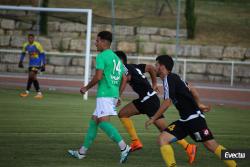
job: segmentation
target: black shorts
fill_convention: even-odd
[[[32,66],[28,68],[29,72],[32,71],[36,73],[38,73],[41,68],[42,67]]]
[[[200,117],[193,119],[186,122],[183,122],[179,120],[172,123],[163,131],[165,131],[173,135],[179,140],[183,139],[184,138],[189,135],[191,138],[197,142],[202,142],[213,139],[213,137],[212,133],[207,126],[206,121],[204,118]]]
[[[160,101],[157,95],[156,94],[150,97],[150,98],[143,102],[140,101],[143,99],[137,99],[133,100],[133,103],[137,109],[141,114],[145,114],[149,117],[151,118],[156,113],[160,106]],[[165,116],[161,115],[162,116],[157,119],[164,118],[164,117]]]

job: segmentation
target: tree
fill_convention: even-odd
[[[188,39],[194,39],[195,36],[196,24],[197,19],[195,13],[195,0],[186,0],[185,16],[186,20],[187,36]]]
[[[39,26],[40,34],[43,35],[47,35],[48,31],[47,29],[48,17],[47,12],[40,12],[40,17]],[[42,7],[48,7],[49,1],[50,0],[42,0],[41,8]]]

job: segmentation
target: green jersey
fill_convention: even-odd
[[[123,71],[124,73],[124,69],[122,63],[115,53],[112,50],[108,49],[107,49],[98,54],[96,58],[96,68],[97,70],[101,70],[103,71],[103,75],[102,79],[98,82],[97,95],[97,97],[119,97],[119,90],[121,82]]]

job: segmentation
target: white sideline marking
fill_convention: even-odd
[[[71,78],[66,78],[54,77],[50,76],[52,77],[47,76],[43,76],[39,75],[37,78],[39,79],[50,80],[66,81],[83,81],[83,79]],[[0,74],[0,77],[13,78],[23,79],[27,79],[27,76],[23,76],[9,75]]]
[[[202,89],[218,90],[222,90],[233,91],[243,91],[250,92],[250,89],[244,88],[231,88],[217,87],[203,86],[194,86],[195,88]]]
[[[80,135],[84,134],[83,135],[87,134],[86,132],[80,133],[74,132],[76,133],[70,132],[66,132],[68,133],[62,132],[58,132],[60,133],[54,132],[47,132],[49,133],[45,132],[39,133],[34,132],[30,133],[23,132],[19,133],[15,132],[8,132],[6,133],[0,133],[0,135]],[[246,135],[232,134],[216,134],[213,136],[217,137],[215,136],[228,137],[233,137],[238,138],[239,136],[242,137],[250,138],[250,135]],[[146,132],[141,132],[136,134],[143,135],[153,136],[157,136],[160,134],[156,132],[152,133]],[[105,133],[96,133],[99,135],[105,135]],[[127,133],[123,132],[125,133],[121,133],[119,134],[125,135],[129,134]]]
[[[250,92],[250,89],[248,88],[233,88],[227,87],[211,86],[194,86],[195,88],[202,89],[218,90],[235,91],[239,91]],[[82,82],[83,80],[84,79],[76,78],[62,78],[58,77],[48,76],[39,75],[38,78],[39,79],[49,80],[64,81],[78,81]],[[7,74],[0,74],[0,77],[14,78],[25,79],[28,77],[26,76],[9,75]],[[162,86],[162,84],[158,84],[158,86]]]

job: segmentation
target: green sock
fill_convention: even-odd
[[[117,143],[118,143],[123,140],[122,139],[122,138],[117,129],[113,126],[112,125],[111,123],[107,122],[104,121],[104,122],[99,123],[99,126],[108,136],[110,138]]]
[[[87,149],[88,149],[95,139],[97,134],[97,127],[98,127],[96,123],[92,118],[89,123],[89,125],[88,129],[87,134],[84,139],[84,143],[83,146]]]

